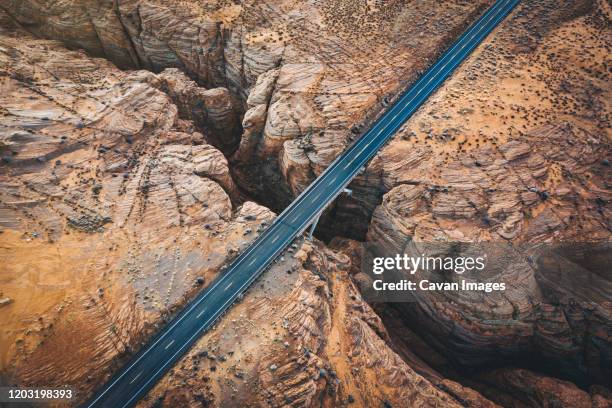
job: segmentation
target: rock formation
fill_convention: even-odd
[[[388,346],[389,336],[379,318],[363,300],[346,272],[351,268],[350,258],[305,241],[292,246],[240,303],[236,304],[219,324],[202,338],[139,406],[187,406],[198,402],[215,406],[317,406],[334,407],[357,406],[448,406],[493,407],[497,406],[475,391],[450,381],[448,386],[431,382],[415,372]]]
[[[221,0],[202,3],[182,2],[175,5],[149,0],[109,2],[97,1],[44,2],[25,0],[1,0],[0,7],[38,36],[62,40],[70,46],[84,49],[96,56],[104,56],[123,68],[142,68],[158,72],[166,68],[178,68],[208,88],[225,87],[232,93],[236,112],[244,112],[242,141],[233,133],[240,130],[234,125],[213,144],[226,153],[236,149],[234,172],[241,187],[260,202],[276,210],[280,209],[331,162],[347,145],[354,136],[350,128],[375,116],[401,88],[414,79],[465,26],[489,4],[490,0],[468,2],[456,0],[420,2],[416,4],[399,2],[362,2],[342,1],[311,3],[285,0],[233,2]],[[199,124],[198,116],[204,116],[192,108],[194,123]]]
[[[495,393],[500,401],[506,406],[548,407],[557,406],[596,408],[609,406],[611,396],[609,390],[596,386],[590,388],[587,392],[580,389],[570,382],[560,380],[533,373],[527,370],[517,369],[500,369],[483,373],[480,377],[487,386],[487,392]]]
[[[236,208],[238,197],[223,154],[208,144],[190,121],[178,118],[182,99],[202,92],[172,70],[156,75],[142,71],[122,72],[103,60],[91,59],[79,52],[69,52],[56,42],[31,39],[21,31],[4,29],[1,34],[2,101],[4,130],[2,134],[2,256],[5,264],[3,292],[13,299],[8,318],[3,321],[3,373],[13,383],[35,386],[76,385],[81,401],[149,337],[173,309],[191,295],[199,282],[210,283],[220,266],[272,218],[272,212],[249,201]],[[235,398],[264,406],[290,403],[310,405],[324,398],[331,407],[357,403],[365,407],[383,400],[395,405],[407,400],[422,406],[459,406],[457,400],[413,371],[387,344],[388,336],[379,319],[363,301],[345,272],[350,258],[310,244],[293,245],[268,274],[265,280],[183,359],[177,371],[191,387],[178,386],[172,373],[151,396],[172,405],[208,400],[222,404]],[[382,387],[367,387],[368,378],[378,378]],[[192,367],[208,366],[202,374],[194,376]],[[226,370],[232,380],[221,377]],[[217,373],[211,382],[209,370]]]
[[[0,259],[2,263],[0,358],[4,376],[22,385],[76,384],[83,399],[121,365],[187,299],[213,279],[221,267],[260,232],[275,214],[300,192],[492,1],[253,1],[161,2],[153,0],[85,1],[0,0],[0,157]],[[412,303],[377,309],[383,320],[366,304],[352,282],[370,283],[360,268],[362,243],[336,239],[333,251],[320,244],[296,242],[243,299],[179,363],[140,404],[146,406],[210,405],[215,406],[497,406],[609,406],[611,393],[602,385],[610,376],[610,280],[604,252],[586,259],[581,246],[566,246],[532,259],[534,243],[604,242],[610,239],[610,97],[607,39],[611,10],[606,1],[527,0],[476,52],[352,183],[353,196],[339,198],[321,225],[321,236],[343,235],[376,244],[389,253],[471,241],[507,245],[520,255],[508,262],[494,252],[489,263],[498,266],[487,280],[502,279],[510,285],[507,293],[466,296],[427,294]],[[511,366],[545,367],[541,373]]]
[[[397,305],[414,327],[427,328],[424,337],[441,352],[465,368],[506,361],[511,363],[540,361],[542,367],[549,364],[566,377],[602,383],[610,376],[610,356],[611,282],[608,270],[610,230],[610,130],[609,81],[605,82],[607,47],[604,32],[612,10],[601,2],[581,2],[583,7],[568,3],[559,8],[558,2],[527,2],[470,58],[458,73],[404,127],[397,137],[377,155],[360,182],[355,183],[352,203],[338,208],[335,217],[345,219],[374,208],[366,239],[391,254],[399,252],[426,253],[432,243],[452,243],[465,242],[489,243],[489,274],[476,279],[507,282],[508,288],[504,293],[467,296],[455,293],[421,294],[417,303]],[[435,277],[457,282],[466,276]],[[539,256],[537,248],[543,244],[548,254]],[[380,191],[384,193],[379,204],[373,200]],[[513,262],[503,259],[515,252]],[[538,15],[540,24],[533,23],[533,15]],[[564,47],[567,43],[576,44],[569,50]],[[495,255],[495,246],[505,247]],[[433,278],[425,273],[418,277]]]
[[[9,29],[9,21],[3,15],[0,39],[1,130],[0,135],[0,216],[2,251],[2,296],[12,299],[2,310],[1,356],[3,376],[24,385],[56,386],[74,383],[85,396],[115,369],[125,356],[139,347],[174,308],[194,293],[197,277],[209,283],[223,264],[253,237],[260,223],[274,216],[267,210],[252,203],[242,203],[223,154],[205,142],[206,138],[192,122],[181,118],[180,101],[200,95],[207,106],[217,106],[218,94],[197,87],[183,75],[171,70],[156,75],[145,71],[122,72],[105,60],[91,59],[82,52],[68,51],[59,42],[30,38],[20,29]]]
[[[2,296],[11,295],[3,316],[2,374],[13,384],[50,387],[70,384],[76,387],[81,402],[141,345],[197,288],[212,281],[218,270],[274,216],[270,211],[252,202],[241,202],[223,154],[210,145],[183,109],[207,93],[174,69],[157,75],[144,71],[122,72],[103,60],[89,58],[82,53],[66,51],[58,42],[34,39],[3,20],[0,61],[3,112],[1,202],[3,280]],[[323,398],[333,406],[357,403],[364,406],[383,401],[396,405],[407,400],[423,406],[459,406],[455,394],[446,393],[413,371],[387,344],[388,336],[379,319],[359,295],[345,270],[350,264],[349,257],[309,244],[293,245],[267,275],[266,281],[240,304],[182,360],[177,371],[192,387],[177,387],[172,373],[158,387],[168,405],[210,400],[220,404],[235,398],[264,406],[288,403],[311,405]],[[191,366],[205,363],[218,372],[212,382],[208,372],[194,377]],[[385,387],[367,387],[367,380],[376,376]],[[234,380],[227,381],[221,376],[228,369]],[[488,401],[473,390],[467,391],[482,401]]]

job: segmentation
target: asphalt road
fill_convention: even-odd
[[[337,196],[425,101],[469,55],[496,26],[507,16],[520,0],[497,0],[410,89],[398,99],[378,121],[340,156],[227,268],[225,272],[191,302],[129,362],[103,386],[98,391],[83,407],[101,407],[116,408],[132,406],[138,401],[216,320],[263,272],[266,268]]]

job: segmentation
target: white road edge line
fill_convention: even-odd
[[[472,37],[466,40],[461,48],[461,50],[477,35],[482,31],[485,26],[489,24],[491,20],[495,19],[500,14],[506,15],[508,12],[500,13],[500,10],[505,10],[509,2],[497,9],[496,10],[497,6],[501,5],[501,1],[493,6],[482,16],[484,18],[488,13],[492,13],[488,17],[486,22],[483,20],[479,30],[477,32],[475,36],[470,34],[475,30],[477,26],[473,26],[468,32],[464,34],[466,39],[468,34]],[[165,335],[162,335],[135,361],[117,378],[107,387],[100,393],[94,401],[92,401],[89,407],[93,406],[98,400],[124,376],[148,353],[155,345],[165,337]],[[184,313],[165,333],[165,334],[169,332],[172,328],[179,324],[188,314],[204,300],[208,296],[205,296],[197,302],[192,305],[189,310]],[[240,261],[238,264],[234,265],[234,267],[226,272],[219,281],[215,282],[211,288],[207,291],[207,295],[217,286],[222,282],[224,277],[228,276],[230,272],[240,265]],[[449,51],[446,55],[447,57],[451,55],[459,44],[455,44]],[[246,254],[252,251],[255,247],[248,249]],[[386,127],[381,129],[378,134],[380,134]],[[294,218],[294,221],[298,219],[299,215]],[[436,64],[434,64],[433,69],[436,69]],[[349,167],[350,163],[345,168],[345,169]],[[511,4],[515,2],[510,1]],[[492,11],[496,8],[495,12]],[[417,86],[418,82],[414,85]],[[498,17],[497,20],[501,20]],[[133,379],[135,380],[138,376]],[[403,110],[402,108],[400,112]],[[130,401],[133,399],[132,397]]]

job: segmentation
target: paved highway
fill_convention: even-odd
[[[225,272],[191,302],[156,336],[98,391],[83,407],[123,408],[134,405],[139,400],[215,321],[263,272],[266,268],[336,197],[424,102],[510,12],[521,0],[498,0],[471,26],[435,64],[375,122],[371,128],[354,143],[340,156],[241,254],[229,266]]]

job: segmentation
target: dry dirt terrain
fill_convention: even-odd
[[[226,87],[236,99],[236,108],[243,116],[243,134],[229,131],[221,138],[212,142],[234,161],[233,170],[242,188],[261,203],[276,211],[281,209],[343,150],[354,135],[348,130],[381,110],[390,98],[412,81],[491,1],[465,1],[461,0],[408,2],[398,1],[250,1],[164,2],[155,0],[110,2],[77,0],[63,2],[3,0],[0,6],[35,34],[60,40],[71,46],[82,48],[97,56],[106,57],[122,68],[143,68],[157,72],[169,67],[177,67],[208,88]]]
[[[139,345],[172,309],[196,288],[212,280],[221,265],[255,235],[254,231],[273,216],[270,211],[251,202],[241,201],[223,154],[206,142],[202,133],[192,123],[179,118],[181,98],[193,99],[214,113],[221,106],[232,106],[226,89],[204,90],[176,71],[169,70],[159,75],[143,71],[122,72],[105,60],[91,59],[81,52],[67,51],[59,42],[29,38],[23,31],[2,30],[0,59],[2,122],[1,220],[1,295],[11,302],[2,308],[1,367],[25,383],[81,384],[89,388],[99,382],[115,358]],[[223,121],[223,115],[209,115],[210,122]]]
[[[365,242],[379,245],[392,254],[402,250],[420,252],[431,242],[491,242],[511,246],[487,261],[501,266],[510,250],[516,249],[521,256],[487,276],[490,281],[504,280],[510,287],[500,295],[464,296],[448,292],[441,298],[425,296],[414,303],[401,305],[402,315],[419,328],[428,327],[425,337],[447,356],[464,367],[525,358],[535,365],[548,366],[589,381],[607,382],[610,376],[611,275],[605,260],[609,260],[611,180],[610,163],[610,121],[612,97],[609,74],[610,39],[609,24],[612,11],[607,2],[572,2],[560,9],[557,2],[525,2],[441,90],[415,115],[370,165],[359,193],[335,214],[336,219],[356,213],[352,205],[373,213]],[[555,243],[565,243],[554,259],[564,265],[530,264],[529,250],[543,243],[553,248]],[[598,251],[595,242],[607,242]],[[585,256],[585,246],[594,252]]]
[[[74,385],[82,402],[186,301],[205,285],[364,129],[492,1],[234,1],[76,0],[60,1],[0,0],[0,323],[0,383],[49,386]],[[575,247],[561,248],[562,269],[531,263],[523,249],[547,242],[610,242],[610,9],[606,0],[574,1],[526,0],[418,112],[353,183],[353,196],[339,198],[323,219],[318,236],[328,242],[298,240],[145,398],[139,406],[384,407],[445,406],[492,407],[610,407],[612,290],[605,252],[588,260]],[[371,282],[361,269],[363,246],[375,244],[388,253],[419,251],[429,242],[500,242],[525,254],[487,278],[509,282],[505,294],[484,296],[422,295],[415,302],[392,305],[368,304],[358,288]]]

